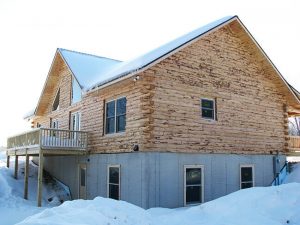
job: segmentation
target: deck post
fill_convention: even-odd
[[[9,168],[10,164],[10,157],[11,156],[7,155],[7,166],[6,164],[7,168]]]
[[[42,188],[43,172],[43,160],[44,162],[42,150],[40,148],[39,153],[39,159],[38,176],[38,182],[37,199],[37,203],[38,207],[41,207],[42,199]]]
[[[15,159],[15,165],[14,178],[17,179],[18,179],[18,157],[16,154]]]
[[[25,170],[24,185],[24,199],[28,199],[28,184],[29,168],[29,156],[26,152]]]

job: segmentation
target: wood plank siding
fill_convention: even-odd
[[[33,122],[49,128],[50,118],[59,120],[59,129],[70,129],[70,112],[81,111],[81,130],[89,132],[89,138],[88,149],[93,153],[100,153],[131,152],[134,144],[138,144],[140,151],[195,152],[212,153],[268,154],[272,151],[287,151],[287,108],[292,101],[284,86],[282,81],[251,39],[241,28],[236,20],[230,24],[223,27],[195,41],[147,69],[139,73],[140,80],[135,81],[130,78],[100,89],[94,90],[86,93],[81,102],[71,105],[71,86],[72,74],[58,52],[54,62],[48,83],[45,88]],[[109,135],[104,135],[104,114],[105,102],[125,95],[127,100],[126,121],[126,131],[122,133]],[[200,102],[201,98],[210,98],[216,101],[216,121],[202,119]],[[59,110],[52,112],[52,105],[58,88],[60,88],[60,103]]]

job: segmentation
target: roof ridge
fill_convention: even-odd
[[[70,52],[83,55],[94,57],[99,58],[111,60],[118,62],[123,62],[123,61],[115,59],[102,56],[100,56],[88,53],[81,52],[73,50],[71,50],[63,48],[57,48],[61,53],[61,50]]]
[[[88,91],[95,89],[106,83],[108,83],[114,80],[125,76],[129,74],[143,69],[163,58],[180,48],[209,32],[225,24],[234,19],[239,19],[237,15],[232,16],[227,16],[197,28],[161,45],[130,60],[125,61],[120,65],[107,73],[112,75],[112,77],[104,81],[101,81],[92,86],[88,88]],[[150,59],[135,65],[135,62],[139,61],[143,61],[145,57],[149,57]],[[123,71],[117,71],[123,68]],[[167,48],[164,50],[162,49]]]

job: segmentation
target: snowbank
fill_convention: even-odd
[[[37,168],[34,164],[30,164],[29,175],[29,199],[27,200],[23,199],[24,189],[24,162],[22,157],[20,157],[19,163],[18,180],[14,179],[13,175],[14,173],[13,169],[14,161],[12,156],[11,163],[11,168],[6,168],[6,155],[5,151],[0,151],[0,225],[8,225],[17,223],[30,216],[42,211],[47,207],[55,206],[62,204],[58,200],[58,195],[60,190],[56,190],[54,185],[48,184],[43,186],[43,205],[46,207],[40,208],[36,207],[37,203],[36,200],[37,196],[36,192],[37,188]],[[52,198],[54,200],[48,203],[48,198]]]
[[[98,225],[124,225],[122,224],[131,225],[148,225],[150,220],[150,215],[143,209],[123,201],[119,201],[98,197],[93,200],[78,200],[66,202],[60,206],[55,208],[47,209],[40,213],[26,219],[17,225],[32,225],[36,224],[43,225],[64,225],[68,224],[77,225],[89,224]]]
[[[300,164],[298,163],[294,165],[293,164],[292,171],[287,177],[284,181],[283,183],[290,183],[295,182],[300,183]]]
[[[197,225],[201,224],[210,225],[264,225],[277,225],[287,224],[300,225],[300,184],[295,183],[272,187],[259,187],[239,191],[213,201],[203,204],[199,206],[175,209],[163,209],[159,208],[144,210],[131,204],[121,201],[97,197],[93,200],[86,201],[80,200],[66,202],[61,206],[45,210],[38,214],[28,218],[17,225],[53,225],[83,225],[81,224],[90,225],[158,225]]]

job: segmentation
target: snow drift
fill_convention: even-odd
[[[78,200],[67,202],[58,207],[47,209],[40,213],[26,219],[17,225],[55,225],[83,225],[126,225],[198,225],[202,224],[209,225],[268,225],[287,224],[300,225],[300,183],[292,183],[274,187],[258,187],[239,191],[213,201],[198,206],[175,209],[163,209],[157,208],[146,210],[125,202],[98,197],[93,200],[86,201],[82,200]]]

